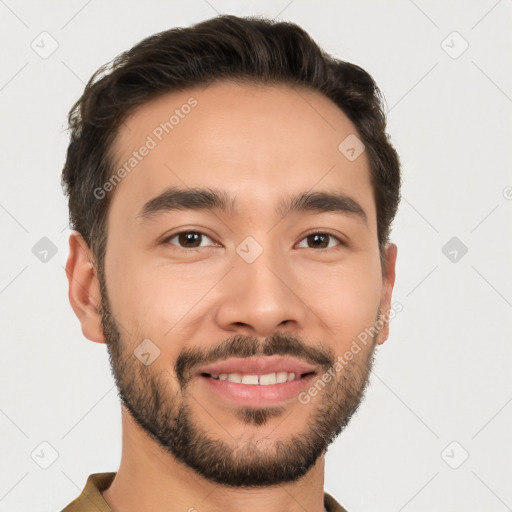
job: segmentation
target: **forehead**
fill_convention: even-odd
[[[114,172],[122,175],[113,188],[111,207],[123,215],[133,217],[145,203],[169,187],[190,188],[204,187],[221,188],[232,198],[236,197],[236,210],[248,215],[277,201],[284,192],[295,194],[307,191],[330,190],[349,195],[360,203],[365,203],[365,210],[372,216],[374,209],[368,162],[364,151],[356,160],[350,160],[339,148],[348,137],[354,137],[357,131],[345,114],[331,100],[316,92],[284,85],[274,86],[222,82],[211,85],[165,94],[143,105],[126,120],[120,130],[113,147]]]

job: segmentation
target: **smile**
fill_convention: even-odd
[[[223,404],[250,407],[267,407],[281,405],[286,402],[298,399],[298,394],[310,387],[316,375],[315,371],[302,374],[296,374],[292,372],[277,372],[258,375],[254,374],[229,373],[217,374],[201,373],[198,380],[204,387],[205,392],[209,395],[208,401],[220,399]]]
[[[302,378],[315,372],[308,372],[301,375],[293,372],[275,372],[262,375],[252,374],[254,375],[248,374],[243,375],[239,373],[229,373],[214,374],[202,373],[203,376],[210,377],[215,380],[226,381],[248,385],[261,385],[265,386],[283,383],[301,379]]]

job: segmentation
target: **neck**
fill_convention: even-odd
[[[237,512],[241,510],[250,510],[254,512],[302,512],[306,510],[313,512],[324,512],[324,456],[320,457],[316,463],[300,481],[258,488],[236,488],[224,486],[206,479],[178,461],[137,425],[127,410],[123,406],[122,413],[123,434],[122,439],[122,455],[119,469],[110,487],[101,493],[113,512],[138,512],[142,509],[146,512]]]

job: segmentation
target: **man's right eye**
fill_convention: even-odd
[[[186,249],[193,249],[206,246],[201,244],[201,243],[205,237],[211,241],[212,241],[210,237],[203,233],[196,231],[181,231],[183,232],[176,233],[166,238],[166,239],[162,242],[166,244],[177,245],[181,248]],[[176,239],[176,243],[172,242]]]

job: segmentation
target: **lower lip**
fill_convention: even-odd
[[[300,392],[305,388],[309,386],[316,374],[311,374],[296,380],[267,385],[262,385],[256,384],[252,385],[233,382],[226,380],[219,380],[204,376],[199,376],[212,391],[238,405],[251,406],[264,406],[277,405],[283,402],[297,397]]]

